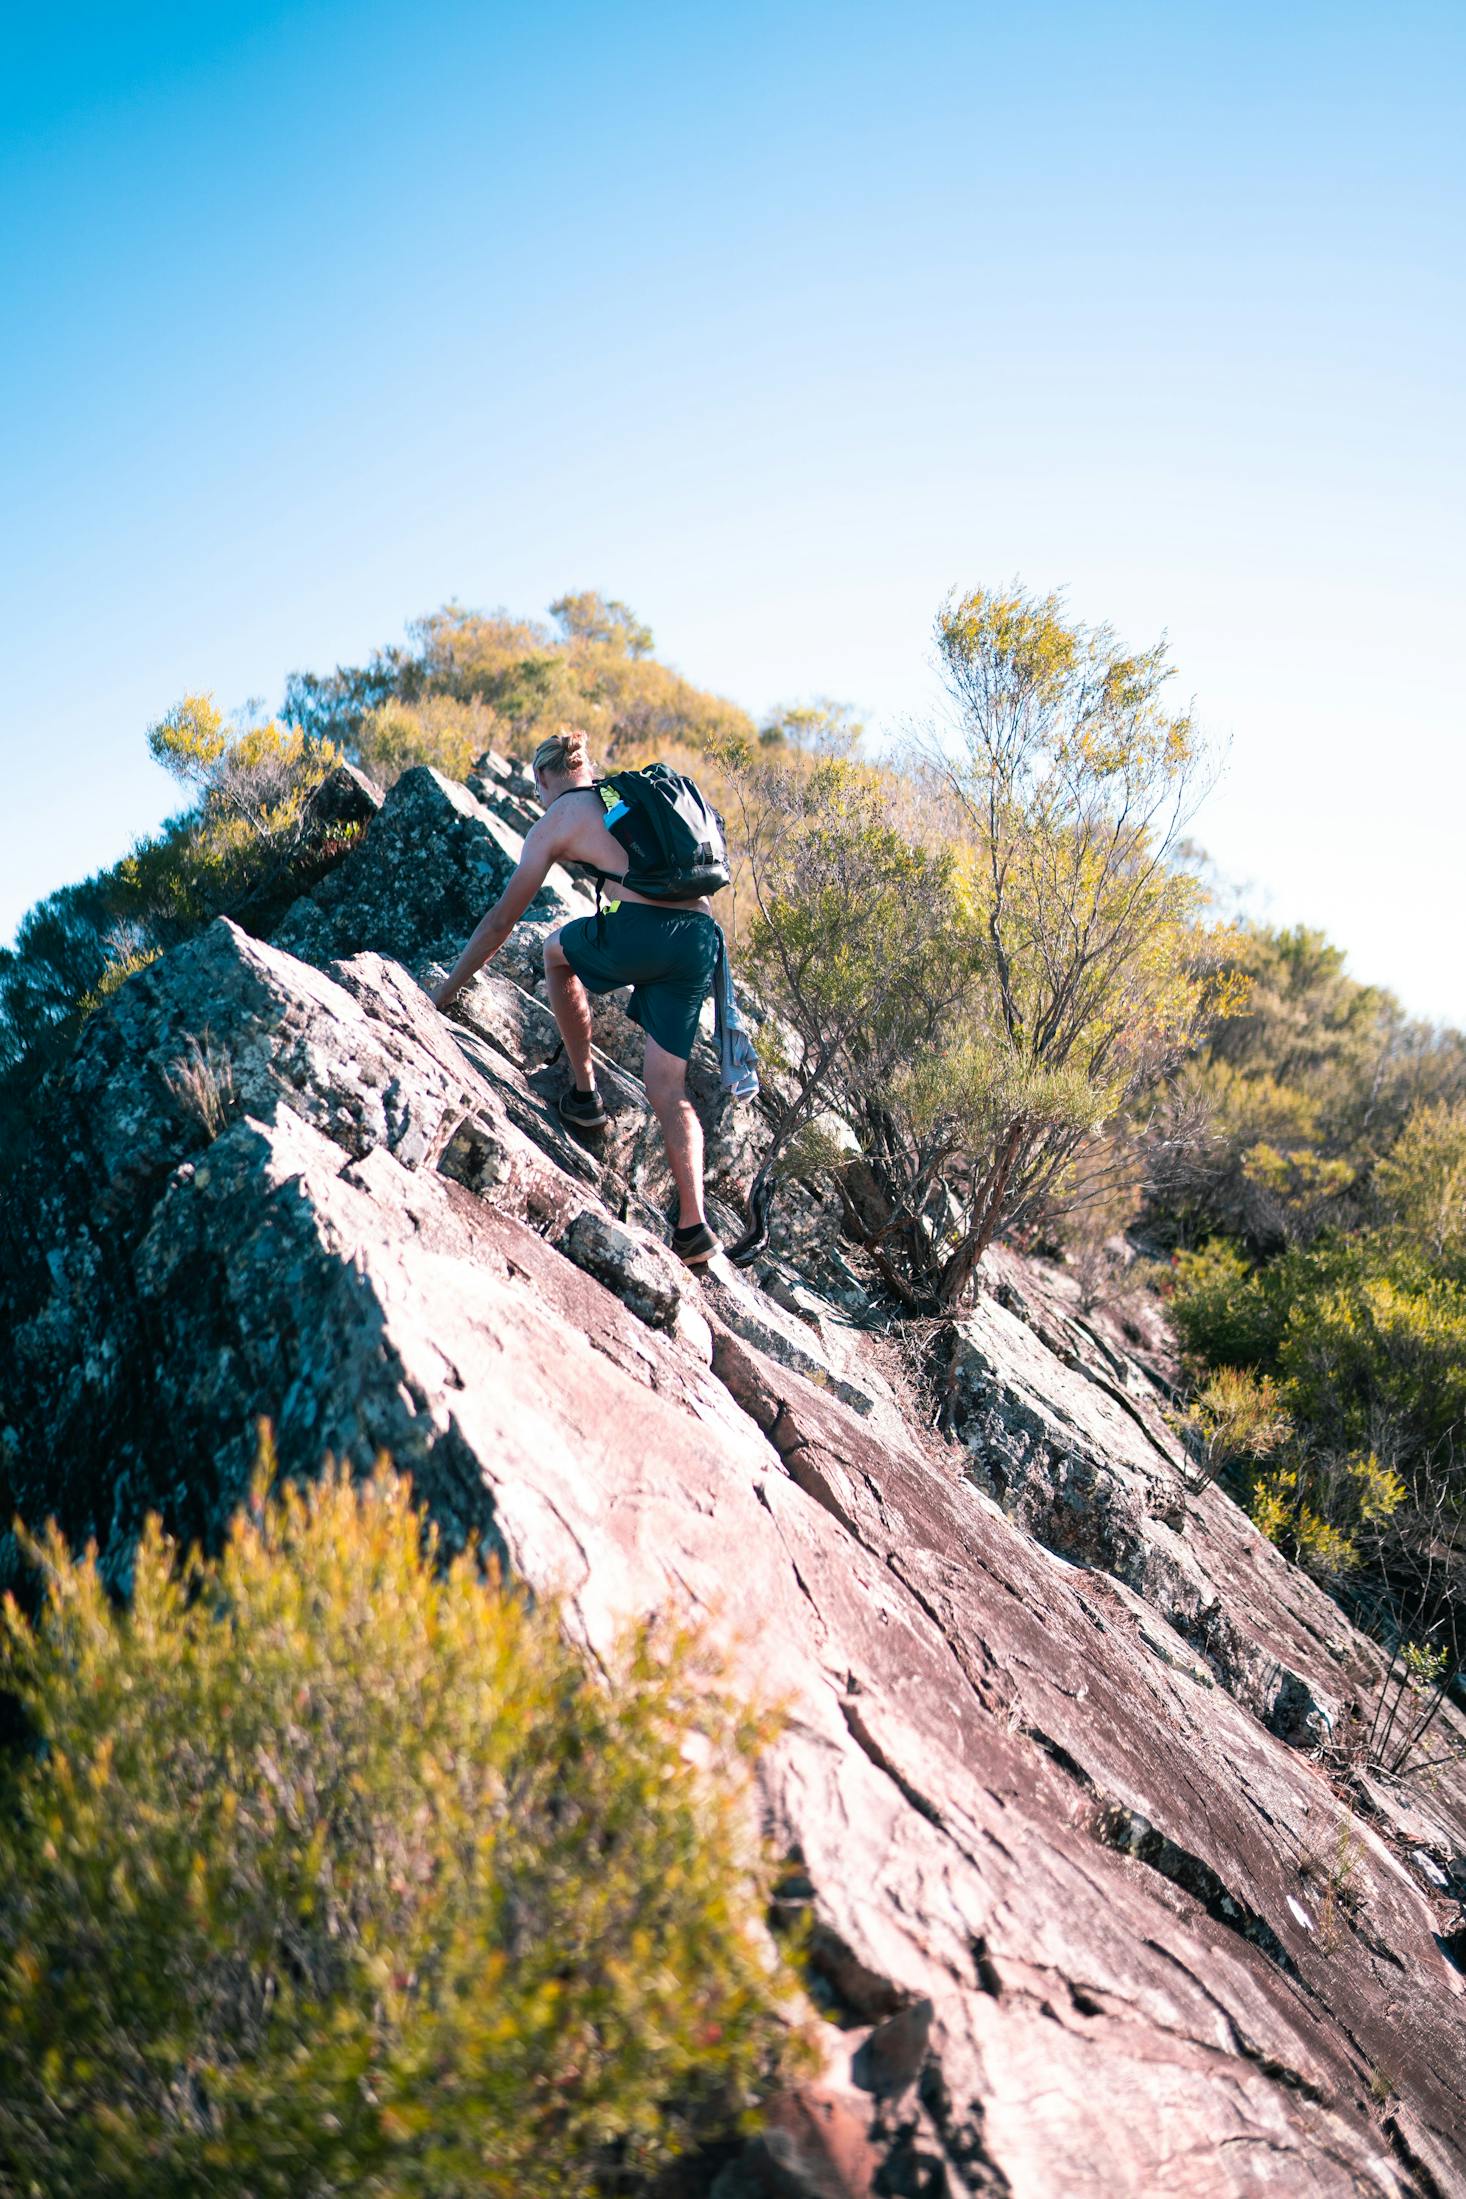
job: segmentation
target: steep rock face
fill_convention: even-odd
[[[1138,1368],[1107,1365],[1103,1348],[1075,1317],[1044,1301],[1013,1256],[997,1253],[989,1263],[1001,1294],[986,1298],[953,1335],[945,1418],[968,1452],[970,1474],[1037,1538],[1067,1555],[1117,1576],[1150,1602],[1209,1663],[1225,1686],[1284,1738],[1318,1745],[1329,1740],[1344,1693],[1370,1682],[1374,1660],[1351,1655],[1349,1633],[1336,1606],[1264,1540],[1216,1487],[1187,1488],[1187,1461],[1162,1415],[1160,1394]]]
[[[223,922],[129,981],[83,1036],[46,1138],[6,1206],[0,1383],[5,1509],[96,1535],[119,1583],[143,1509],[157,1503],[186,1531],[215,1533],[244,1485],[260,1413],[273,1417],[287,1470],[391,1450],[454,1540],[476,1529],[532,1584],[558,1587],[587,1643],[601,1645],[628,1613],[689,1605],[725,1631],[753,1684],[790,1705],[789,1728],[762,1769],[768,1821],[791,1859],[783,1899],[812,1910],[813,1983],[828,2019],[826,2079],[778,2105],[763,2136],[717,2175],[719,2199],[764,2193],[1421,2194],[1465,2190],[1466,1985],[1441,1948],[1455,1911],[1420,1863],[1466,1846],[1460,1777],[1347,1803],[1314,1754],[1343,1693],[1375,1684],[1379,1658],[1216,1492],[1189,1497],[1147,1381],[1095,1338],[1038,1272],[1004,1255],[952,1346],[948,1445],[917,1435],[840,1310],[733,1275],[683,1272],[662,1242],[639,1088],[625,1066],[603,1067],[618,1130],[593,1154],[554,1121],[553,1026],[533,993],[494,973],[477,979],[452,1027],[387,951],[442,961],[483,911],[374,848],[447,784],[409,773],[353,855],[267,945]],[[454,828],[514,858],[513,826],[453,792]],[[723,1129],[729,1154],[757,1135],[745,1121]]]

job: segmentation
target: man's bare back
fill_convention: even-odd
[[[655,900],[620,885],[628,866],[628,852],[607,828],[602,797],[594,788],[574,788],[558,796],[532,828],[525,842],[525,856],[535,863],[543,852],[548,862],[581,863],[617,881],[617,897],[652,906],[713,913],[706,897],[675,901]]]

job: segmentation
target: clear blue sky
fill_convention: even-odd
[[[115,857],[173,806],[144,729],[189,687],[277,705],[288,670],[354,661],[445,598],[539,612],[563,588],[597,586],[632,603],[681,670],[755,709],[823,693],[854,701],[879,727],[925,705],[932,612],[947,589],[1021,576],[1141,644],[1168,630],[1183,689],[1230,748],[1228,771],[1194,829],[1265,916],[1319,923],[1415,1012],[1464,1024],[1462,676],[1466,8],[1441,4],[1147,5],[670,5],[142,4],[0,11],[0,602],[5,616],[0,938],[38,895]]]

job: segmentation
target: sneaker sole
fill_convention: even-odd
[[[604,1113],[596,1120],[584,1120],[566,1112],[557,1106],[557,1117],[566,1127],[578,1132],[591,1135],[598,1135],[608,1130],[610,1126],[610,1113]]]

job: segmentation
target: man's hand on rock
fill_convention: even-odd
[[[453,982],[451,978],[444,977],[430,991],[430,997],[434,1005],[441,1010],[445,1009],[458,997],[461,987]]]

